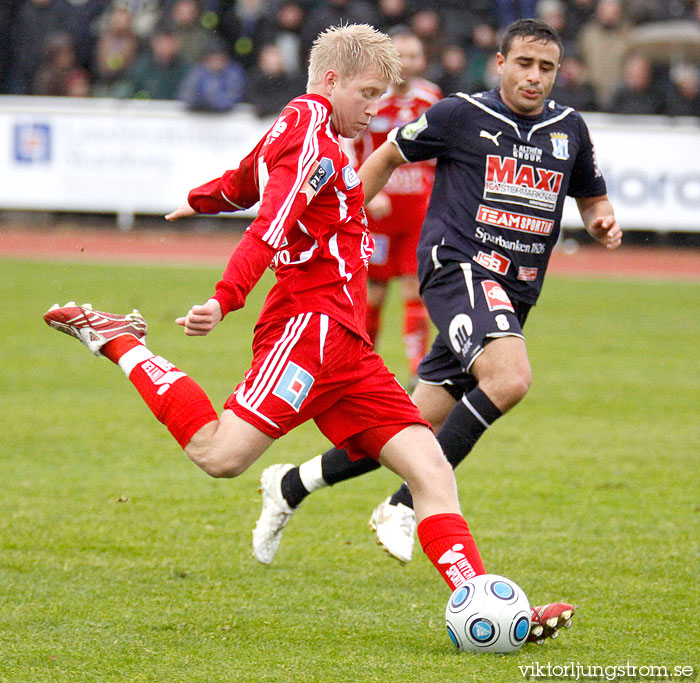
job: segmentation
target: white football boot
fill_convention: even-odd
[[[276,555],[281,539],[281,532],[295,511],[285,500],[281,491],[281,482],[284,476],[295,465],[289,464],[276,464],[265,469],[261,474],[259,491],[262,496],[262,510],[253,532],[253,556],[261,563],[270,564]]]
[[[123,316],[94,310],[90,304],[78,305],[74,302],[68,302],[65,306],[53,305],[44,315],[45,322],[53,328],[76,338],[89,348],[91,352],[98,356],[102,354],[100,350],[105,343],[120,336],[128,335],[145,342],[147,330],[147,323],[139,312],[135,309],[129,314]]]
[[[403,504],[391,505],[388,498],[374,509],[369,522],[369,527],[376,535],[376,542],[389,554],[403,564],[411,561],[414,542],[414,537],[416,529],[416,520],[414,510]]]

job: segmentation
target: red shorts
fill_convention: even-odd
[[[224,406],[272,438],[278,438],[305,421],[313,419],[321,431],[335,446],[346,449],[353,460],[368,456],[376,459],[385,443],[396,434],[411,424],[428,424],[420,415],[418,409],[376,352],[358,336],[327,316],[316,313],[304,313],[287,320],[269,322],[256,329],[253,344],[254,357],[251,368]]]
[[[379,221],[368,218],[369,226],[375,242],[375,248],[369,263],[368,279],[385,282],[397,276],[416,274],[417,268],[416,251],[428,202],[428,196],[402,195],[391,195],[392,213]]]

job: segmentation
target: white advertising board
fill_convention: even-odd
[[[185,201],[188,190],[232,167],[243,157],[271,124],[269,119],[261,121],[244,108],[225,115],[186,112],[180,103],[84,99],[0,97],[0,209],[87,211],[123,214],[164,214]],[[585,114],[620,224],[625,228],[662,231],[700,231],[700,121],[652,117],[619,117],[597,114]],[[562,224],[567,227],[582,226],[574,203],[568,200]]]
[[[189,189],[217,176],[224,170],[235,167],[265,130],[265,123],[244,112],[223,115],[186,113],[178,103],[99,100],[67,100],[56,98],[0,98],[0,172],[3,178],[0,191],[0,207],[7,208],[157,214],[164,213],[185,202]]]

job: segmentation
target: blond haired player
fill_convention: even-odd
[[[231,312],[244,307],[246,296],[269,266],[276,277],[254,330],[252,366],[230,395],[219,417],[202,388],[182,370],[145,346],[146,322],[138,312],[122,316],[95,311],[88,305],[54,306],[44,317],[49,325],[79,339],[97,355],[102,355],[119,365],[158,420],[163,423],[194,463],[213,477],[235,477],[247,469],[279,437],[311,418],[330,441],[356,458],[372,457],[408,482],[414,497],[419,533],[426,554],[452,589],[485,571],[476,544],[461,513],[453,473],[426,421],[373,349],[366,332],[367,264],[374,248],[364,212],[362,185],[340,144],[339,136],[353,137],[366,129],[390,83],[400,81],[400,59],[389,37],[365,24],[329,28],[318,37],[311,52],[306,94],[291,101],[265,135],[237,167],[189,192],[188,202],[167,216],[170,221],[197,213],[215,213],[246,208],[260,200],[259,212],[236,248],[211,298],[175,321],[191,336],[205,336]]]

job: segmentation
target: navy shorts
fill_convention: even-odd
[[[477,385],[470,371],[473,362],[483,351],[486,344],[492,339],[507,336],[516,336],[524,339],[522,328],[532,305],[511,299],[490,272],[475,264],[467,263],[453,263],[434,272],[421,293],[431,319],[439,331],[430,351],[419,364],[418,376],[424,383],[442,385],[457,399]]]

